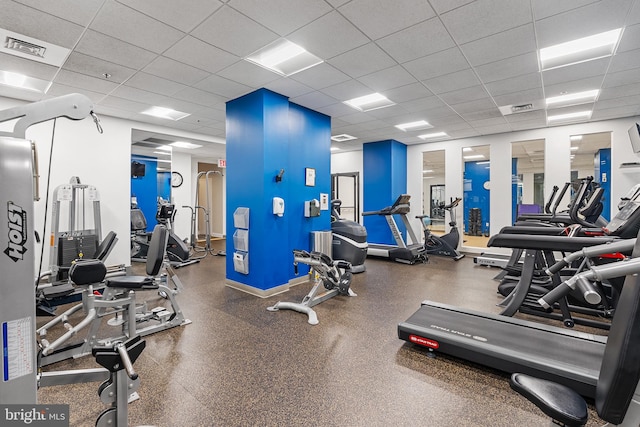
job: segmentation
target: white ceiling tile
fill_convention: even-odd
[[[476,0],[430,0],[430,3],[434,9],[438,14],[441,14],[454,9],[474,1]]]
[[[317,112],[318,111],[331,117],[340,116],[345,115],[352,114],[353,108],[350,107],[343,103],[337,103],[335,104],[317,108]]]
[[[70,93],[78,93],[87,96],[94,104],[98,102],[105,97],[105,94],[90,90],[85,89],[81,89],[74,85],[66,85],[54,83],[52,84],[47,93],[48,96],[56,97],[66,95]]]
[[[629,117],[639,115],[640,111],[637,106],[623,106],[610,109],[596,111],[592,114],[591,121],[614,119],[624,117]]]
[[[525,121],[531,122],[538,121],[542,121],[546,123],[546,110],[538,110],[536,111],[531,111],[513,114],[505,116],[505,118],[509,123],[513,123]]]
[[[98,104],[94,104],[94,110],[99,117],[106,116],[116,117],[119,118],[127,119],[136,114],[131,111],[125,110],[115,107],[111,107],[104,105]]]
[[[238,83],[216,75],[212,75],[197,83],[195,87],[206,91],[221,95],[228,98],[233,99],[241,95],[249,92],[252,88],[248,86]]]
[[[302,46],[311,53],[325,60],[362,45],[368,42],[368,38],[357,29],[357,28],[338,13],[334,11],[320,18],[289,35],[287,39]]]
[[[513,57],[532,52],[536,54],[536,45],[535,34],[533,24],[528,24],[467,43],[460,47],[471,65],[475,66],[489,63]],[[496,46],[501,46],[497,50]]]
[[[604,82],[603,87],[611,87],[618,86],[635,83],[640,83],[640,69],[633,69],[629,70],[613,73],[608,73],[605,78]]]
[[[305,85],[289,78],[282,77],[274,81],[268,83],[264,86],[265,88],[290,98],[302,95],[313,91],[314,90]]]
[[[461,52],[459,48],[456,47],[420,58],[403,64],[406,70],[419,80],[424,80],[469,68],[469,64]]]
[[[396,62],[374,43],[369,43],[330,59],[328,62],[336,68],[354,78],[360,77],[396,65]]]
[[[128,86],[121,85],[112,92],[109,96],[115,96],[120,98],[127,99],[134,101],[141,102],[153,105],[158,105],[164,98],[164,96],[160,94],[147,91]]]
[[[224,104],[227,100],[227,99],[218,95],[208,92],[193,88],[187,88],[173,95],[174,98],[181,100],[198,104],[205,106],[211,106],[215,104]]]
[[[183,37],[184,33],[158,21],[133,9],[111,0],[108,0],[104,5],[96,17],[91,23],[90,28],[99,32],[116,38],[151,51],[157,53],[161,53]]]
[[[388,107],[382,108],[377,109],[366,112],[370,117],[380,119],[384,119],[394,117],[396,117],[400,115],[404,115],[410,113],[400,105],[396,104]]]
[[[0,28],[8,30],[43,41],[67,48],[72,48],[75,44],[82,33],[83,27],[68,21],[12,1],[2,1],[2,13],[0,13]]]
[[[525,90],[530,90],[535,89],[542,90],[542,85],[541,74],[537,72],[535,73],[531,73],[489,83],[485,83],[486,88],[492,96],[496,97],[502,95],[519,92]]]
[[[542,76],[544,85],[548,86],[566,82],[569,82],[590,77],[599,76],[604,76],[609,66],[609,58],[600,58],[602,59],[595,60],[555,69],[543,71]]]
[[[617,48],[617,52],[624,52],[626,51],[640,49],[640,23],[632,26],[627,26],[624,30],[622,38]]]
[[[172,95],[177,92],[186,88],[186,86],[182,84],[149,74],[142,72],[138,72],[128,80],[125,83],[126,86],[130,86],[139,89],[165,95]]]
[[[186,112],[199,116],[203,116],[207,118],[224,120],[225,114],[225,104],[222,102],[215,103],[207,105],[198,104],[189,100],[181,100],[174,97],[168,97],[162,102],[161,106],[174,109],[174,110]]]
[[[241,58],[202,41],[191,36],[186,36],[166,51],[162,55],[175,60],[212,73],[216,72],[242,59]]]
[[[552,16],[596,2],[598,0],[566,0],[562,1],[552,0],[533,0],[532,4],[534,15],[537,20],[543,19]]]
[[[437,96],[432,96],[428,97],[421,97],[410,101],[402,102],[403,107],[409,111],[413,112],[418,111],[424,111],[432,109],[443,109],[447,110],[451,112],[450,108]]]
[[[59,68],[57,67],[15,56],[3,53],[0,53],[0,69],[7,71],[18,73],[45,80],[52,80]]]
[[[496,125],[492,126],[480,127],[474,126],[474,130],[475,129],[482,135],[488,135],[492,134],[510,132],[512,129],[510,125],[508,124],[505,124],[501,125]]]
[[[84,0],[81,2],[74,0],[59,0],[53,1],[31,0],[16,0],[17,3],[20,3],[71,22],[84,26],[88,25],[91,20],[104,2],[104,0]]]
[[[636,95],[640,94],[640,82],[632,84],[607,88],[602,89],[601,93],[598,99],[599,101],[622,97],[627,96]]]
[[[545,97],[541,88],[534,89],[524,90],[499,96],[493,97],[496,104],[500,106],[513,105],[520,105],[524,104],[531,103],[538,100],[541,100]]]
[[[545,85],[545,97],[559,96],[568,93],[573,93],[599,89],[601,88],[603,79],[602,76],[595,76],[582,79],[578,79],[571,81],[562,82],[555,85]]]
[[[537,73],[539,69],[537,55],[535,52],[525,54],[482,65],[475,68],[481,80],[486,83],[510,78],[531,73]]]
[[[640,3],[636,1],[633,5],[628,15],[627,16],[626,25],[630,26],[628,25],[640,24]]]
[[[221,2],[217,0],[190,0],[187,2],[160,2],[153,0],[116,0],[120,3],[124,4],[166,24],[185,32],[189,32],[206,17],[222,6]]]
[[[361,83],[356,80],[350,80],[322,89],[322,92],[342,102],[353,98],[363,96],[372,93],[371,89],[370,89]]]
[[[449,105],[456,104],[463,102],[489,98],[489,95],[484,86],[480,85],[476,85],[471,87],[455,90],[449,92],[443,93],[439,95],[441,99]]]
[[[377,39],[415,24],[435,16],[434,12],[431,8],[428,3],[422,0],[395,0],[391,2],[386,0],[354,0],[339,8],[339,12],[343,14],[347,19],[353,23],[362,31],[373,40]]]
[[[433,18],[402,30],[376,41],[377,44],[381,47],[392,57],[400,63],[406,62],[456,46],[454,42],[448,33],[439,18]]]
[[[416,82],[411,84],[391,89],[384,91],[384,95],[391,100],[397,103],[403,103],[409,101],[415,100],[421,98],[429,98],[433,96],[433,93],[426,88],[422,83]]]
[[[237,82],[255,88],[261,87],[270,82],[277,80],[280,76],[280,75],[252,63],[242,60],[218,72],[217,75]]]
[[[308,108],[313,109],[324,107],[335,104],[338,100],[330,96],[320,92],[315,91],[294,98],[290,98],[290,101]]]
[[[640,48],[635,50],[618,53],[612,58],[610,67],[608,72],[618,72],[627,70],[640,68]]]
[[[636,93],[629,96],[623,96],[621,97],[602,100],[598,100],[595,105],[594,111],[621,107],[626,106],[632,106],[640,109],[640,91],[636,90]]]
[[[402,67],[398,65],[358,78],[358,81],[379,92],[417,82],[417,80]]]
[[[98,78],[102,78],[103,74],[106,73],[110,74],[110,81],[118,83],[122,83],[133,75],[136,71],[136,70],[116,64],[75,52],[72,52],[67,59],[62,68]]]
[[[515,131],[544,128],[547,127],[546,119],[540,119],[542,120],[524,121],[520,121],[511,123],[511,126],[514,132]]]
[[[431,79],[423,81],[427,88],[436,94],[448,92],[453,90],[475,86],[481,84],[474,72],[470,69],[465,70],[459,71]]]
[[[306,85],[313,89],[319,90],[351,79],[349,76],[343,73],[327,63],[322,63],[308,69],[295,74],[289,77],[290,78]]]
[[[200,81],[210,75],[204,71],[165,57],[159,56],[142,70],[147,73],[181,83],[188,85],[192,85]]]
[[[498,108],[493,108],[489,109],[474,111],[464,112],[459,112],[465,120],[473,121],[474,120],[482,120],[501,117],[503,116]],[[463,106],[459,106],[461,111],[467,108]]]
[[[495,117],[483,119],[473,120],[469,120],[468,122],[471,126],[475,128],[479,128],[493,126],[501,126],[509,124],[504,117],[500,116],[501,117]]]
[[[532,22],[532,17],[529,0],[479,0],[440,15],[445,26],[458,44],[462,44]]]
[[[466,118],[474,113],[489,110],[494,111],[498,111],[497,107],[493,100],[489,98],[485,98],[483,99],[475,100],[452,105],[451,104],[451,108],[458,113]]]
[[[284,36],[301,27],[309,23],[332,10],[332,8],[324,2],[320,2],[315,0],[297,0],[293,2],[289,0],[271,0],[267,2],[260,0],[230,0],[228,5],[263,25],[279,35]]]
[[[157,57],[157,54],[109,36],[91,30],[87,30],[76,46],[75,51],[97,58],[117,64],[126,66],[130,68],[141,69]]]
[[[119,86],[118,83],[102,78],[93,77],[67,70],[61,70],[56,76],[54,83],[65,85],[69,87],[75,87],[103,94],[108,94]]]
[[[340,117],[340,119],[346,122],[351,124],[355,124],[367,122],[371,120],[371,117],[365,113],[361,112],[356,112],[356,113],[348,115],[344,115]],[[354,111],[358,111],[356,110],[354,109]]]
[[[623,26],[632,0],[603,0],[543,19],[536,22],[536,32],[538,40],[538,47],[543,48],[568,41],[619,28]]]
[[[217,47],[240,57],[246,56],[265,46],[278,38],[278,35],[233,9],[225,5],[192,31],[191,35]]]
[[[112,96],[108,96],[102,99],[99,103],[100,106],[108,107],[128,111],[138,113],[142,112],[150,106],[149,104],[137,102],[125,99]]]

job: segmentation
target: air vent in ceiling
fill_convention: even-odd
[[[529,103],[525,103],[521,104],[513,105],[500,106],[499,108],[503,116],[514,114],[524,113],[542,109],[546,108],[544,100],[538,100]]]
[[[21,34],[0,28],[0,52],[55,66],[61,66],[68,56],[70,49],[49,43]]]
[[[511,108],[512,112],[514,113],[526,111],[533,110],[533,104],[531,103],[527,103],[529,104],[516,105],[512,105]]]

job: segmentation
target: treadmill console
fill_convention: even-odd
[[[631,238],[636,236],[640,227],[640,201],[636,198],[635,200],[629,201],[604,228],[607,234],[627,238]]]

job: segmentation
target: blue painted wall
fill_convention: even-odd
[[[407,192],[406,182],[407,178],[407,152],[406,145],[394,140],[387,140],[363,144],[363,211],[377,211],[393,204],[398,196]],[[363,217],[364,225],[367,230],[367,240],[372,243],[390,244],[395,245],[395,241],[384,216],[372,215]],[[399,217],[396,216],[395,220],[406,242],[406,230]]]
[[[610,183],[611,175],[611,148],[601,149],[595,154],[594,169],[594,179],[604,188],[604,193],[602,201],[603,205],[603,210],[601,216],[608,221],[610,220],[611,204],[611,187]]]
[[[131,196],[136,197],[138,206],[142,211],[145,216],[147,223],[147,231],[152,231],[157,223],[155,218],[157,207],[158,185],[158,179],[157,164],[156,160],[145,156],[132,156],[132,161],[136,161],[145,164],[145,177],[131,177]]]
[[[165,200],[170,201],[171,199],[171,187],[170,183],[171,173],[163,171],[164,172],[157,172],[157,196]]]
[[[311,230],[330,230],[329,211],[322,211],[322,216],[315,218],[304,218],[304,200],[319,199],[319,193],[330,193],[330,117],[291,103],[283,96],[265,89],[261,89],[227,103],[226,117],[227,195],[227,242],[226,274],[228,279],[263,290],[286,284],[294,275],[292,249],[310,249],[309,234]],[[233,265],[233,213],[237,207],[250,207],[249,250],[249,274],[242,274],[235,271]],[[272,197],[282,197],[285,202],[285,212],[283,218],[272,214]],[[305,187],[305,171],[307,167],[316,168],[316,187]],[[275,177],[281,169],[285,170],[282,182],[276,182]],[[300,266],[300,274],[306,274],[306,266]]]
[[[490,177],[490,164],[485,161],[479,162],[465,162],[464,173],[464,216],[465,232],[469,232],[469,213],[472,208],[481,208],[482,222],[480,229],[484,231],[490,221],[490,191],[484,188],[484,183],[489,181]]]
[[[518,200],[520,200],[522,196],[522,188],[518,186],[518,182],[517,165],[518,159],[513,157],[512,162],[512,221],[510,222],[515,223],[517,216],[517,210]]]

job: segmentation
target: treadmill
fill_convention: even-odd
[[[423,301],[418,311],[398,326],[398,338],[425,347],[431,352],[441,352],[509,373],[521,372],[568,386],[584,396],[594,397],[596,384],[606,341],[605,337],[514,318],[498,314],[485,313],[430,301]],[[578,246],[591,240],[605,244],[621,240],[614,237],[591,237],[531,236],[505,235],[503,244],[520,241],[520,245],[528,251],[533,250],[536,246],[548,248]],[[618,231],[619,235],[626,236],[628,231],[633,230],[638,236],[640,202],[638,198],[628,203],[608,225],[608,231]],[[640,300],[640,284],[632,274],[626,278],[618,305]],[[523,300],[527,289],[520,286],[514,293],[503,313],[511,315]],[[632,257],[637,257],[640,252],[640,244],[637,238]],[[599,266],[602,271],[616,267],[616,263]]]
[[[373,215],[384,216],[396,242],[396,245],[373,243],[368,243],[368,248],[367,255],[385,257],[401,263],[410,264],[414,264],[417,262],[426,262],[427,258],[426,248],[419,241],[406,215],[410,212],[410,195],[406,194],[401,194],[392,205],[377,211],[362,212],[362,216],[371,216]],[[404,241],[402,234],[398,228],[393,215],[399,215],[413,243],[409,245]]]

